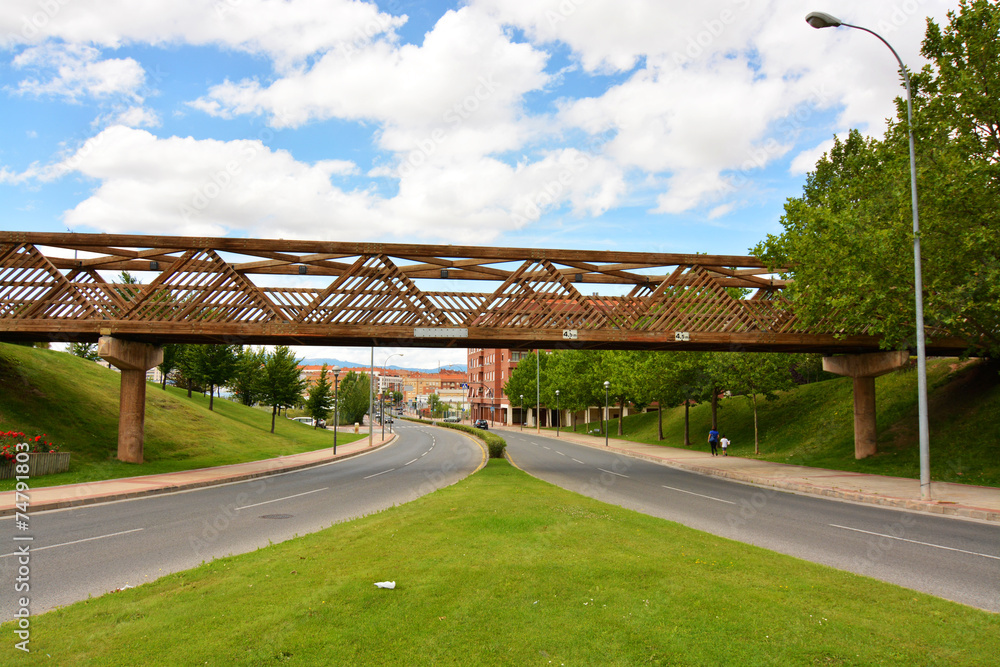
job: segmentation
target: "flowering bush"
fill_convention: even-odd
[[[23,432],[11,431],[0,432],[0,461],[13,461],[18,451],[15,446],[20,443],[27,443],[29,446],[28,453],[53,453],[59,450],[58,446],[45,440],[45,434],[38,435],[33,437],[27,437]]]

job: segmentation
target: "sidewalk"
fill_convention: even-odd
[[[612,439],[608,450],[694,472],[718,476],[752,484],[796,492],[937,514],[1000,522],[1000,489],[987,487],[931,481],[932,501],[921,500],[919,480],[790,465],[729,456],[713,456],[709,453],[685,448],[652,445]],[[605,450],[604,438],[560,431],[559,439]],[[496,427],[497,431],[518,431],[510,427]],[[543,435],[556,438],[556,432],[544,430]],[[535,433],[534,428],[524,428],[525,433]]]
[[[29,511],[33,512],[141,497],[252,479],[319,465],[373,451],[393,441],[396,435],[387,433],[383,442],[380,431],[376,430],[371,448],[367,437],[345,445],[338,445],[336,458],[333,456],[332,447],[265,460],[169,473],[49,487],[36,486],[44,477],[30,480],[31,488],[27,493],[30,499]],[[15,491],[0,492],[0,517],[15,514]]]

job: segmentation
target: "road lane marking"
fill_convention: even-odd
[[[571,460],[580,464],[584,464],[585,463],[581,461],[571,457]]]
[[[234,510],[240,510],[280,501],[302,496],[329,489],[329,487],[324,487],[322,488],[289,496],[271,500],[265,501],[258,503],[234,508]]]
[[[557,450],[556,449],[556,453],[562,456],[566,456],[565,454]]]
[[[1000,560],[1000,556],[997,556],[976,552],[919,541],[894,536],[850,527],[833,524],[828,524],[829,526],[857,532],[911,543],[926,546],[973,555],[979,556],[996,560]]]
[[[429,450],[420,455],[421,458],[429,453]]]
[[[547,450],[549,450],[551,449],[547,446],[542,445],[544,446],[542,447]]]
[[[72,545],[90,541],[132,533],[144,530],[144,528],[138,528],[125,531],[82,539],[69,542],[41,547],[32,547],[30,552],[35,552],[53,548]],[[18,555],[17,553],[10,553],[8,554],[3,554],[0,558]]]
[[[626,475],[611,471],[603,469],[604,468],[598,468],[598,470],[605,472],[625,478],[629,477]]]
[[[688,491],[681,489],[664,485],[660,485],[664,488],[684,493],[729,504],[736,504],[735,502],[693,492]]]
[[[364,477],[365,480],[370,478],[391,472],[395,470],[395,468],[387,470]]]
[[[404,464],[404,467],[409,465],[419,460],[420,457],[418,457]]]

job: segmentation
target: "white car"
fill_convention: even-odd
[[[313,426],[313,419],[310,417],[295,417],[291,420],[310,426]]]

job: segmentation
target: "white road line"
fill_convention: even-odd
[[[387,472],[391,472],[396,469],[395,468],[387,470],[364,477],[363,479],[367,479],[384,474],[389,473]]]
[[[979,556],[996,560],[1000,560],[1000,556],[997,556],[976,552],[930,543],[907,539],[890,535],[844,526],[833,524],[828,524],[829,526],[857,532],[911,543],[926,546],[973,555]]]
[[[330,487],[324,487],[310,491],[281,498],[265,501],[258,503],[234,508],[234,510],[239,510],[246,509],[262,505],[289,499],[314,493],[328,489]]]
[[[420,455],[420,457],[426,456],[429,452],[429,449],[428,451],[423,453],[423,454]]]
[[[584,464],[585,463],[581,461],[571,457],[571,460],[580,464]]]
[[[542,445],[544,446],[542,447],[547,450],[549,450],[551,449],[547,446]]]
[[[69,542],[41,547],[32,547],[30,551],[33,553],[39,551],[86,542],[111,537],[132,533],[144,530],[144,528],[138,528],[125,531],[82,539]],[[10,553],[0,556],[2,558],[18,555],[17,553]]]
[[[605,472],[625,478],[629,477],[626,475],[607,470],[600,468],[597,469]]]
[[[419,457],[418,457],[405,464],[404,463],[404,467],[409,465],[419,460]]]
[[[566,456],[565,454],[557,450],[556,449],[556,453],[562,456]]]
[[[686,493],[688,494],[729,504],[736,504],[735,502],[729,501],[714,497],[692,492],[681,489],[664,485],[660,485],[665,488],[679,492]]]

